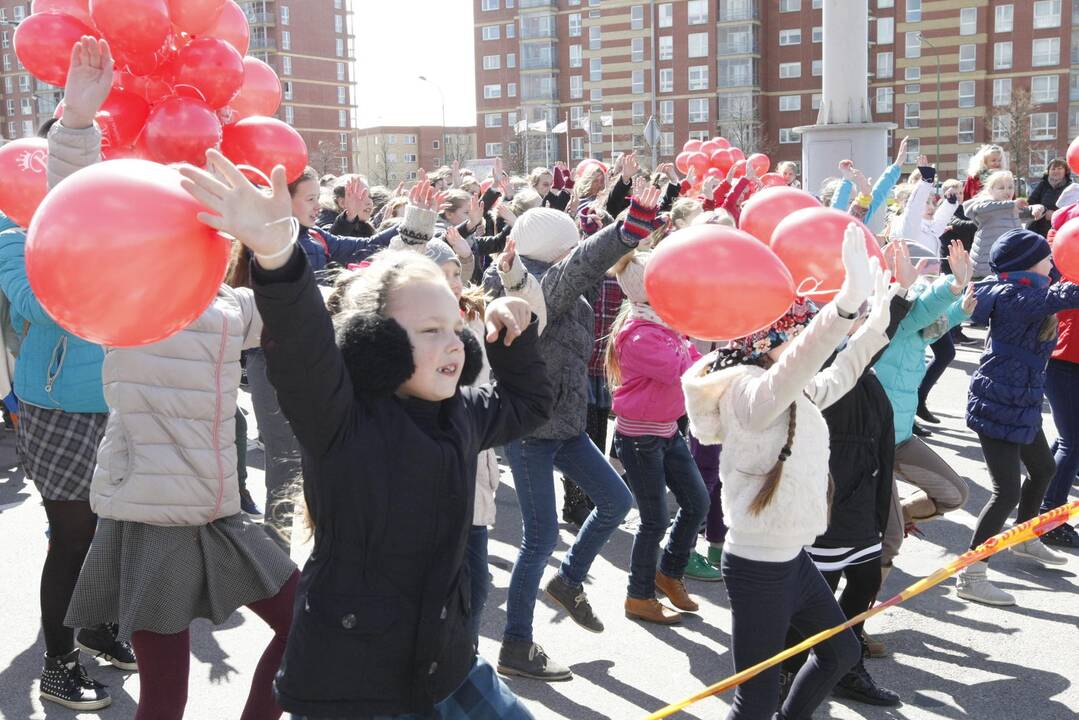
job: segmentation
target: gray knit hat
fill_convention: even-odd
[[[454,261],[460,265],[460,260],[455,252],[447,243],[440,239],[434,239],[427,242],[424,248],[424,255],[440,266],[448,262]]]

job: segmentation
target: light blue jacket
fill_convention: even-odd
[[[27,278],[24,254],[25,232],[0,213],[0,289],[10,302],[11,320],[22,341],[15,367],[14,390],[20,400],[37,406],[74,413],[104,413],[108,411],[102,389],[102,366],[104,352],[101,346],[87,342],[64,330],[48,315],[35,296]]]
[[[898,327],[896,333],[874,367],[877,377],[885,390],[893,409],[896,445],[910,439],[918,401],[918,390],[926,371],[926,349],[936,338],[925,339],[922,330],[932,325],[943,315],[946,319],[947,331],[969,316],[962,310],[962,297],[955,297],[950,287],[955,278],[951,275],[944,275],[931,284],[917,282],[911,289],[916,296],[910,311]]]
[[[869,223],[877,212],[885,203],[889,195],[901,176],[901,164],[892,164],[886,168],[874,185],[871,194],[872,200],[865,216],[865,223]],[[843,178],[835,191],[832,201],[832,207],[846,212],[850,205],[853,198],[854,185],[852,181]]]

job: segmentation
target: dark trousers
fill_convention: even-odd
[[[722,485],[719,472],[721,445],[702,445],[695,437],[689,435],[689,449],[701,475],[709,494],[710,504],[705,526],[705,538],[712,543],[723,543],[727,532],[722,509],[721,496]]]
[[[488,528],[483,525],[473,525],[470,531],[466,552],[466,561],[470,570],[471,610],[470,622],[474,641],[474,646],[478,647],[478,642],[483,612],[489,592],[491,578],[488,567]]]
[[[241,409],[238,406],[235,415],[235,428],[236,438],[235,443],[237,458],[237,470],[238,482],[241,492],[246,489],[247,469],[247,439],[248,425],[245,417]]]
[[[1051,359],[1047,368],[1045,392],[1051,406],[1054,423],[1059,433],[1059,439],[1054,443],[1053,450],[1055,456],[1056,470],[1041,505],[1041,512],[1047,512],[1066,503],[1079,471],[1079,375],[1079,364]]]
[[[930,391],[939,380],[948,366],[956,358],[956,351],[953,337],[947,332],[930,345],[934,358],[928,367],[918,390],[918,400],[920,406],[924,405]]]
[[[992,438],[979,434],[979,439],[993,486],[993,491],[990,500],[981,511],[970,546],[974,548],[1001,531],[1012,510],[1017,508],[1016,519],[1017,524],[1030,520],[1037,515],[1048,485],[1056,470],[1056,465],[1043,431],[1040,429],[1031,443],[1022,445]],[[1028,477],[1025,482],[1021,482],[1021,467],[1026,466]]]
[[[732,611],[732,651],[736,671],[741,671],[771,657],[784,649],[788,628],[793,626],[798,632],[807,637],[844,622],[845,617],[830,588],[805,552],[801,550],[795,559],[785,562],[760,562],[739,557],[728,551],[723,554],[722,568]],[[841,677],[857,663],[861,656],[861,646],[854,632],[847,630],[817,645],[795,677],[780,716],[784,720],[806,720],[829,694]],[[728,720],[772,720],[778,703],[780,666],[776,665],[737,687]]]

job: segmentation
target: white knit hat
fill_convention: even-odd
[[[513,225],[510,236],[516,243],[517,253],[526,258],[549,264],[556,262],[577,246],[580,240],[579,232],[573,220],[563,211],[547,208],[533,208],[522,214]]]
[[[617,281],[623,292],[631,303],[649,303],[644,280],[646,266],[651,257],[651,252],[645,253],[637,252],[633,257],[616,276]]]

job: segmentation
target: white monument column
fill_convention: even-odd
[[[823,89],[817,125],[795,128],[802,136],[802,169],[803,187],[814,194],[818,193],[824,179],[839,176],[838,163],[848,158],[869,177],[876,178],[893,159],[887,146],[887,131],[897,126],[892,122],[873,122],[870,109],[868,89],[869,44],[868,35],[868,0],[823,0]],[[882,213],[871,226],[877,231]]]

